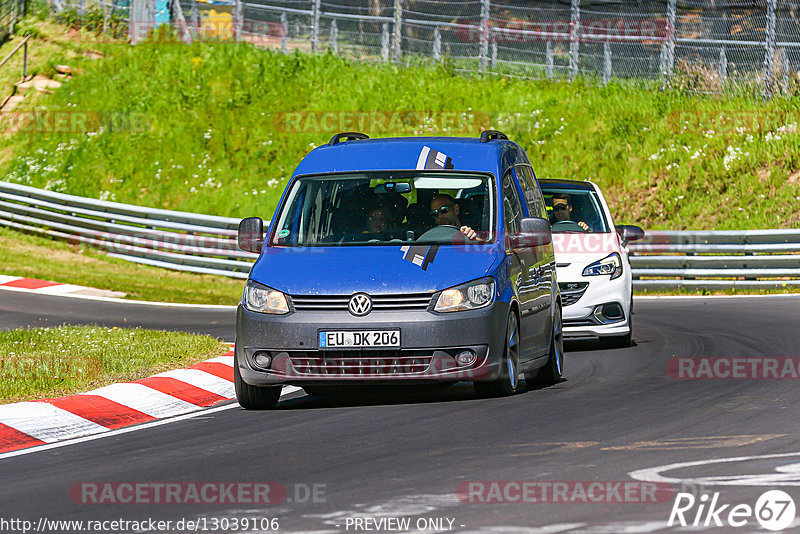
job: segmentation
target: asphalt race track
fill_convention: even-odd
[[[131,327],[137,326],[145,328],[168,330],[176,330],[213,335],[225,341],[233,342],[235,335],[235,312],[233,306],[228,309],[206,309],[198,307],[182,307],[142,305],[134,302],[98,300],[66,297],[59,297],[4,290],[0,292],[0,329],[10,329],[28,326],[34,327],[55,326],[63,324],[96,324],[104,326]]]
[[[342,400],[293,394],[271,412],[245,412],[237,407],[202,413],[197,417],[0,460],[0,497],[3,518],[100,520],[278,518],[281,532],[359,532],[353,518],[410,518],[413,532],[421,518],[444,519],[438,530],[464,532],[589,532],[600,533],[678,531],[666,525],[675,497],[659,502],[466,503],[455,495],[459,484],[478,481],[635,481],[628,473],[675,463],[742,457],[751,459],[672,468],[660,474],[682,480],[701,478],[705,486],[673,484],[673,490],[710,494],[719,491],[719,502],[751,504],[767,489],[784,489],[800,505],[800,382],[795,379],[688,380],[668,377],[666,364],[671,357],[800,357],[800,298],[796,297],[637,300],[635,347],[602,351],[593,341],[567,344],[565,382],[508,398],[484,400],[474,398],[471,386],[459,384],[445,391],[410,391],[384,395],[364,395]],[[0,291],[0,328],[73,322],[184,329],[232,339],[234,320],[232,311],[142,307]],[[70,499],[69,489],[80,482],[178,482],[274,482],[288,489],[287,499],[273,505],[231,504],[81,504]],[[752,517],[745,528],[720,527],[701,530],[711,532],[765,532]],[[307,488],[317,484],[317,499],[308,498]],[[745,476],[762,474],[758,487]],[[797,518],[788,531],[800,529]]]

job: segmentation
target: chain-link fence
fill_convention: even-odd
[[[14,30],[14,26],[19,19],[25,14],[26,4],[25,0],[0,0],[0,41],[5,41]]]
[[[100,34],[104,34],[114,38],[122,38],[130,35],[129,21],[136,20],[131,10],[131,0],[21,0],[32,6],[34,2],[47,6],[47,10],[60,22],[72,28],[82,28]],[[167,0],[163,0],[163,13],[160,20],[167,23],[171,20],[166,9]],[[154,19],[156,14],[152,13],[149,19]],[[34,11],[39,11],[39,6]]]
[[[644,0],[540,0],[535,2],[514,0],[464,0],[460,2],[435,0],[171,0],[172,22],[178,25],[184,40],[205,37],[242,40],[269,47],[316,52],[330,50],[339,55],[367,61],[413,62],[420,59],[450,62],[458,71],[531,78],[572,79],[578,76],[594,78],[604,83],[614,78],[682,81],[686,89],[701,92],[721,92],[728,86],[756,88],[768,97],[788,91],[798,83],[797,72],[800,67],[800,0]],[[158,0],[131,0],[131,20],[152,21]],[[95,0],[49,0],[54,2]],[[138,24],[146,30],[149,24]]]

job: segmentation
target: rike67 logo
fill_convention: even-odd
[[[724,526],[739,527],[746,526],[751,519],[755,519],[763,528],[773,531],[780,531],[789,527],[795,519],[796,509],[794,501],[791,496],[780,490],[771,490],[762,494],[757,500],[754,507],[744,503],[734,504],[721,504],[719,492],[715,492],[711,497],[707,494],[701,494],[698,498],[690,493],[678,493],[669,518],[668,526],[697,527],[720,527]]]

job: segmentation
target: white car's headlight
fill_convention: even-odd
[[[243,304],[248,310],[262,313],[277,314],[285,314],[290,312],[287,299],[283,293],[248,279],[246,284],[243,299]]]
[[[620,256],[616,251],[608,256],[587,266],[583,271],[583,276],[610,275],[610,279],[612,280],[621,276],[623,271],[622,261]]]
[[[463,284],[444,290],[439,294],[433,311],[440,312],[464,311],[482,308],[487,306],[494,300],[495,292],[495,281],[490,277],[488,277]]]

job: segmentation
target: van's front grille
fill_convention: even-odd
[[[411,294],[370,295],[373,311],[402,311],[427,310],[431,300],[431,294],[427,293]],[[291,300],[295,310],[302,311],[347,311],[351,295],[291,295]]]
[[[433,356],[430,350],[420,350],[406,349],[404,350],[373,350],[351,351],[290,352],[290,361],[294,370],[298,375],[309,376],[368,376],[377,377],[424,374],[430,366]]]

